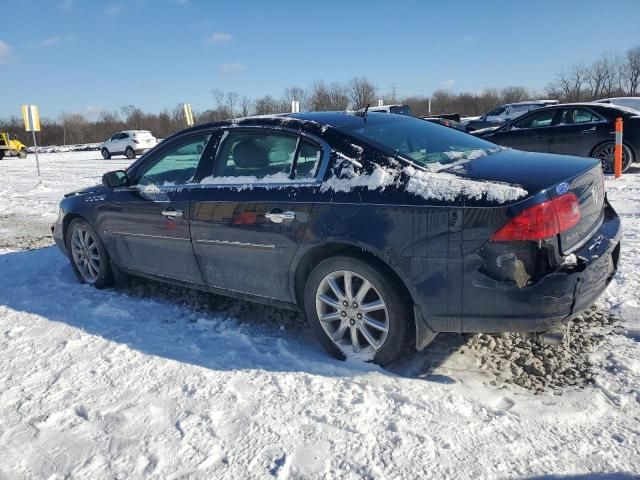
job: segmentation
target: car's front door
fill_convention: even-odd
[[[560,113],[554,121],[553,131],[550,137],[550,142],[549,151],[553,153],[587,156],[598,142],[597,139],[606,135],[608,130],[612,130],[611,124],[589,109],[582,107],[560,108]]]
[[[326,149],[319,140],[280,130],[256,128],[229,130],[218,149],[218,153],[210,176],[202,180],[203,187],[194,192],[191,211],[191,231],[193,247],[206,284],[212,287],[285,301],[292,301],[289,291],[289,267],[306,229],[313,202],[313,193],[318,189],[317,172]]]
[[[193,187],[193,180],[202,157],[204,163],[208,153],[206,147],[210,133],[195,133],[174,139],[145,159],[143,163],[131,170],[131,186],[116,188],[97,206],[96,224],[104,239],[110,254],[120,268],[135,272],[168,278],[185,282],[204,284],[191,244],[189,225],[189,211]]]
[[[526,151],[539,152],[548,152],[550,133],[553,129],[551,125],[558,112],[553,109],[541,111],[536,111],[528,114],[507,125],[501,130],[495,134],[495,139],[488,138],[488,139],[513,148]]]

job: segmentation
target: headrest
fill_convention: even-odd
[[[237,167],[244,168],[257,168],[269,166],[269,158],[267,150],[256,140],[244,140],[234,146],[232,152],[234,162]]]

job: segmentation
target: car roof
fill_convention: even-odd
[[[505,104],[503,105],[506,106],[529,105],[541,105],[539,104],[548,105],[552,105],[557,104],[560,102],[557,100],[531,100],[529,101],[524,101]]]
[[[637,111],[628,107],[616,104],[605,103],[589,102],[575,102],[571,103],[566,103],[549,106],[549,107],[575,107],[598,108],[604,109],[619,110],[624,111],[630,113],[637,113]]]
[[[331,112],[308,112],[289,114],[286,117],[328,125],[336,128],[345,127],[358,126],[363,124],[364,118],[363,113],[336,111]],[[409,117],[405,115],[400,115],[384,113],[372,111],[367,114],[366,120],[367,124],[376,124],[394,122],[401,122],[414,117]]]
[[[596,100],[592,103],[606,103],[613,100],[640,100],[640,97],[611,97],[609,98],[605,98],[597,100]]]

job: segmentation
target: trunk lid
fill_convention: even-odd
[[[507,148],[483,157],[477,158],[465,164],[463,169],[457,169],[450,172],[460,176],[476,180],[486,180],[520,185],[532,194],[573,178],[600,164],[598,160],[590,158],[553,154],[526,152]]]
[[[566,254],[575,249],[587,239],[598,226],[604,217],[604,178],[600,161],[592,158],[553,154],[525,152],[511,149],[508,149],[473,160],[466,164],[463,170],[457,169],[451,173],[468,178],[508,183],[521,186],[527,190],[530,196],[546,190],[551,198],[570,192],[574,193],[578,199],[580,208],[580,220],[577,225],[559,235],[561,251]]]

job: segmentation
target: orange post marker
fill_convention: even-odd
[[[614,170],[615,178],[619,178],[622,174],[623,148],[623,122],[622,118],[617,118],[615,124],[615,139],[614,162]]]

